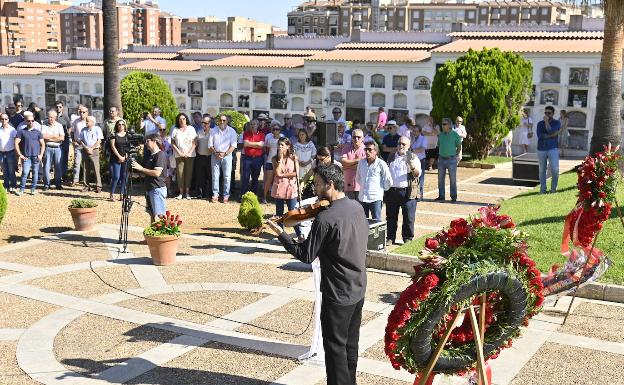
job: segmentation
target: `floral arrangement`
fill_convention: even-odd
[[[519,327],[526,324],[539,310],[543,302],[541,274],[527,253],[526,236],[517,230],[511,218],[506,215],[498,215],[498,207],[482,207],[476,216],[469,219],[456,219],[451,222],[450,227],[439,232],[435,237],[427,239],[420,256],[422,263],[415,266],[411,284],[403,291],[389,316],[385,334],[385,352],[395,369],[403,368],[412,373],[423,371],[429,361],[433,350],[456,314],[466,307],[479,304],[481,295],[485,292],[487,299],[485,310],[486,329],[484,343],[485,358],[493,359],[497,357],[501,349],[511,346],[513,338],[519,334]],[[476,361],[476,349],[469,317],[464,317],[463,322],[451,332],[440,359],[433,370],[438,373],[462,374],[474,366]]]
[[[567,217],[564,232],[563,248],[567,247],[567,243],[571,240],[573,245],[585,248],[590,247],[596,235],[602,228],[604,223],[610,216],[615,197],[618,180],[617,175],[617,163],[620,157],[618,153],[619,147],[612,148],[610,144],[604,151],[591,156],[587,156],[584,161],[578,169],[578,181],[577,186],[579,190],[577,204]]]
[[[181,233],[180,227],[183,223],[179,215],[173,215],[170,211],[166,211],[165,215],[159,215],[158,220],[154,222],[144,230],[144,235],[149,236],[166,236],[171,235],[179,237]]]

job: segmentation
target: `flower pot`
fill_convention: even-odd
[[[144,235],[153,261],[154,265],[162,266],[174,264],[176,260],[176,255],[178,247],[179,237],[171,235],[161,236],[152,236]]]
[[[94,207],[90,208],[69,208],[74,224],[75,230],[80,231],[88,231],[92,230],[95,226],[97,222],[97,209]]]

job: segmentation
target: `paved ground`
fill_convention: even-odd
[[[324,370],[318,363],[298,362],[295,358],[307,351],[312,332],[313,282],[309,268],[285,255],[280,246],[266,240],[252,241],[242,236],[224,237],[222,231],[206,230],[183,236],[177,265],[156,268],[150,264],[146,247],[139,244],[141,228],[131,227],[129,253],[120,253],[115,224],[101,224],[96,231],[82,234],[65,231],[0,247],[0,385],[37,384],[260,384],[305,385],[324,384]],[[562,326],[561,312],[570,300],[565,298],[534,321],[515,344],[492,363],[495,385],[624,384],[621,368],[624,364],[624,305],[578,300],[566,325]],[[410,384],[414,379],[407,372],[392,369],[383,354],[383,333],[388,313],[397,295],[408,283],[408,276],[370,270],[360,344],[359,384]],[[489,171],[462,170],[459,204],[424,202],[418,208],[418,230],[426,232],[445,224],[454,216],[470,214],[483,203],[491,203],[519,192],[521,188],[497,183],[511,174],[503,168]],[[440,378],[437,383],[466,383],[466,379]],[[487,185],[487,194],[479,193]],[[59,212],[65,204],[53,208]],[[32,232],[40,230],[31,225]]]

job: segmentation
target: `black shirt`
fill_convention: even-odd
[[[64,140],[68,143],[71,139],[69,135],[69,129],[71,126],[71,121],[67,114],[63,113],[64,114],[57,115],[57,122],[61,124],[62,125],[64,130],[65,136]]]
[[[287,251],[304,263],[310,263],[318,256],[320,260],[321,270],[321,291],[323,295],[323,300],[342,305],[352,305],[364,298],[366,290],[366,250],[369,228],[361,204],[345,197],[334,201],[330,206],[319,214],[314,221],[308,238],[302,243],[297,243],[292,236],[282,232],[279,239]]]
[[[165,180],[167,161],[167,155],[162,151],[150,155],[144,162],[144,168],[152,170],[158,167],[163,168],[161,173],[157,178],[146,174],[145,181],[148,190],[152,190],[158,188],[166,186]]]
[[[110,138],[115,140],[115,147],[120,155],[123,156],[127,155],[128,149],[128,144],[129,146],[127,134],[123,136],[118,136],[116,133],[115,135]],[[119,161],[117,157],[111,149],[110,156],[110,160],[119,163]]]

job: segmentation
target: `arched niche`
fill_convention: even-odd
[[[32,85],[30,84],[25,84],[24,87],[24,94],[32,94]]]
[[[285,94],[286,92],[286,84],[283,80],[279,79],[277,79],[272,81],[271,86],[271,91],[272,93],[281,94]]]
[[[364,76],[361,74],[353,74],[351,77],[351,88],[363,88],[364,86]]]
[[[560,79],[561,71],[558,67],[553,66],[550,66],[542,68],[541,75],[541,82],[544,83],[560,83]]]
[[[216,78],[212,77],[208,77],[205,81],[205,89],[208,90],[216,90],[217,88],[217,82]]]
[[[407,108],[407,97],[405,94],[399,93],[394,95],[394,108]]]
[[[385,94],[381,93],[373,93],[371,97],[371,105],[375,107],[385,107],[386,99],[386,98]]]
[[[312,90],[310,93],[310,103],[313,104],[322,104],[322,94],[320,90]]]
[[[220,97],[220,105],[221,107],[230,108],[234,106],[232,94],[228,93],[222,93]]]
[[[345,103],[344,102],[344,98],[342,93],[341,92],[333,91],[335,92],[331,92],[329,96],[330,103],[339,104]]]
[[[222,87],[221,87],[223,91],[233,91],[234,88],[233,83],[233,79],[230,77],[224,77],[222,81]]]
[[[304,102],[304,98],[300,97],[293,97],[291,103],[291,110],[296,111],[303,111],[305,103]]]
[[[416,90],[429,90],[431,86],[431,82],[430,81],[427,77],[424,76],[420,76],[415,78],[413,84],[413,88]]]
[[[238,85],[239,90],[244,91],[250,91],[251,89],[251,80],[247,78],[239,78]]]
[[[84,94],[91,94],[91,87],[89,83],[87,82],[82,82],[81,87],[81,93]]]
[[[428,110],[429,109],[430,101],[430,96],[428,95],[416,95],[415,100],[415,108],[418,109]]]
[[[584,112],[578,111],[572,111],[567,113],[568,121],[568,127],[585,128],[587,124],[587,116]]]
[[[339,72],[334,72],[330,74],[330,85],[343,85],[343,74]]]
[[[371,88],[385,88],[385,76],[382,74],[375,74],[371,76]]]

